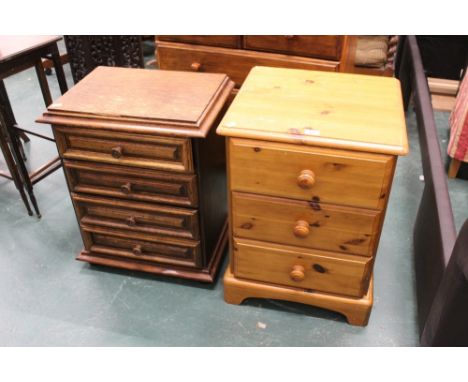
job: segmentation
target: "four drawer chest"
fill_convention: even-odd
[[[366,326],[373,302],[372,272],[398,155],[406,155],[408,148],[405,122],[399,84],[396,79],[371,76],[276,68],[256,67],[250,73],[217,129],[217,133],[227,137],[227,161],[230,223],[230,264],[224,278],[225,301],[237,304],[250,297],[288,300],[317,306],[343,313],[351,324]]]
[[[84,244],[84,249],[77,258],[90,263],[211,282],[214,278],[227,243],[225,160],[224,138],[216,135],[214,128],[225,110],[226,101],[234,85],[225,74],[189,73],[122,68],[98,67],[48,108],[39,121],[52,125]]]

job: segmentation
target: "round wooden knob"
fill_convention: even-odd
[[[290,278],[295,281],[298,282],[303,281],[305,278],[305,268],[301,265],[294,265],[290,273]]]
[[[137,255],[141,255],[142,253],[142,246],[140,245],[135,245],[132,250],[133,254]]]
[[[126,183],[122,185],[121,184],[120,190],[121,188],[121,192],[125,194],[129,194],[131,191],[131,183]]]
[[[315,175],[313,171],[306,169],[301,171],[301,172],[297,178],[297,184],[302,188],[307,189],[313,186],[315,182]]]
[[[136,225],[136,221],[134,217],[129,217],[125,219],[127,226],[132,226],[132,227]]]
[[[117,158],[115,159],[121,158],[123,151],[122,147],[118,146],[111,149],[111,153],[112,157]]]
[[[191,70],[196,71],[200,71],[201,67],[201,63],[197,62],[193,62],[190,67],[191,67]]]
[[[296,224],[293,231],[295,236],[302,238],[303,238],[307,237],[310,231],[308,222],[303,220],[298,220],[296,223]]]

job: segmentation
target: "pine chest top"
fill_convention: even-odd
[[[221,135],[309,145],[332,147],[397,155],[405,155],[408,151],[406,126],[399,81],[393,78],[306,70],[260,67],[254,67],[250,73],[216,131]]]
[[[234,85],[225,74],[212,74],[111,67],[98,67],[51,105],[38,122],[137,132],[148,133],[154,132],[157,127],[157,134],[196,137],[205,137],[208,131],[228,97]]]

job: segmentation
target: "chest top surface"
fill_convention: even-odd
[[[79,126],[86,124],[95,128],[106,128],[128,130],[150,130],[155,127],[161,128],[162,133],[191,136],[205,136],[213,119],[224,103],[233,85],[225,74],[212,74],[110,67],[98,67],[65,94],[48,107],[47,112],[37,121],[45,123]]]
[[[216,131],[222,135],[308,145],[332,147],[397,155],[405,155],[408,151],[406,127],[399,81],[395,79],[372,76],[304,70],[260,67],[254,67],[250,73]]]

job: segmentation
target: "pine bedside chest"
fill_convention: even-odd
[[[39,121],[52,125],[85,247],[77,259],[90,263],[212,282],[227,242],[227,213],[224,139],[216,134],[213,126],[218,124],[234,84],[223,74],[209,74],[106,67],[98,67],[52,105]]]
[[[230,265],[224,276],[225,301],[237,304],[250,297],[289,300],[333,310],[345,315],[350,324],[366,325],[371,311],[373,298],[372,271],[398,155],[405,155],[408,149],[406,129],[399,82],[392,78],[290,69],[255,67],[250,73],[217,129],[218,134],[227,136],[227,156],[230,227]]]

